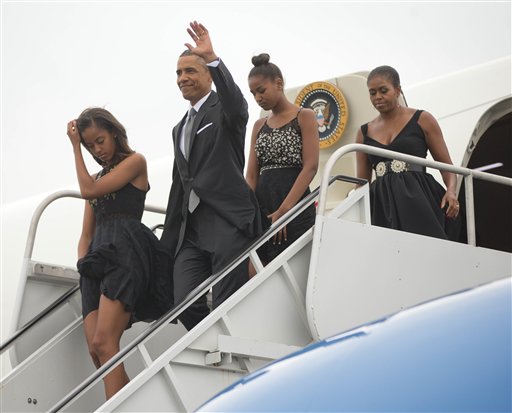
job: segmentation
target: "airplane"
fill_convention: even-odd
[[[454,164],[452,171],[459,173],[458,198],[465,206],[466,227],[460,243],[456,243],[372,226],[370,221],[368,184],[355,189],[355,150],[367,150],[354,143],[358,127],[377,115],[368,98],[366,83],[368,72],[349,73],[333,79],[317,80],[285,91],[290,100],[313,108],[318,115],[321,148],[319,172],[311,186],[320,188],[284,217],[221,272],[214,275],[165,316],[152,324],[138,323],[124,334],[120,353],[97,371],[90,361],[83,335],[75,257],[83,204],[78,193],[68,189],[4,209],[5,235],[13,247],[2,276],[20,277],[17,293],[12,295],[10,336],[1,343],[2,364],[10,362],[11,368],[2,373],[1,389],[2,405],[8,411],[56,411],[75,410],[94,411],[192,411],[226,387],[275,360],[332,337],[438,298],[511,278],[511,205],[511,65],[510,56],[420,83],[404,91],[409,105],[429,110],[439,121]],[[234,266],[249,256],[258,274],[188,333],[181,324],[170,323],[196,297],[204,293]],[[257,259],[256,249],[311,202],[318,202],[315,226],[266,267]],[[109,401],[103,399],[101,377],[122,360],[132,381]],[[168,187],[168,158],[149,164],[153,187]],[[157,231],[165,212],[164,205],[148,205],[142,221]],[[435,173],[448,166],[429,160],[416,160]],[[13,225],[22,214],[33,213],[31,222],[26,218],[26,229]],[[371,248],[372,261],[362,254]],[[418,250],[424,251],[418,265]]]

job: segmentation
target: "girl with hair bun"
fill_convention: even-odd
[[[253,127],[246,179],[251,188],[255,191],[262,211],[267,216],[269,223],[273,223],[311,192],[309,186],[317,171],[319,159],[319,144],[318,125],[313,110],[296,106],[288,100],[284,93],[284,78],[278,66],[271,62],[268,54],[264,53],[252,58],[253,67],[248,76],[249,88],[259,106],[266,111],[271,111],[268,115],[256,121]],[[290,245],[314,224],[315,214],[315,206],[311,205],[277,234],[260,249],[259,253],[263,263],[268,263]]]

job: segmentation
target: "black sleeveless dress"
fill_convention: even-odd
[[[122,301],[127,311],[132,313],[131,323],[138,321],[154,321],[173,306],[172,281],[169,270],[170,257],[154,233],[141,222],[146,193],[131,184],[128,184],[116,192],[108,194],[96,199],[89,201],[94,211],[96,222],[95,231],[87,255],[78,261],[77,266],[80,273],[80,285],[82,296],[82,313],[84,318],[92,311],[98,309],[101,293],[110,299]],[[103,170],[98,174],[97,179],[111,171],[112,168]]]
[[[295,118],[282,127],[272,128],[265,122],[259,132],[256,140],[255,147],[260,173],[255,192],[262,212],[265,217],[276,211],[289,193],[302,169],[302,137],[297,114]],[[264,263],[272,260],[315,224],[315,207],[313,203],[303,212],[287,225],[287,241],[274,245],[271,238],[258,252]],[[300,198],[302,199],[310,193],[309,187]]]
[[[390,171],[375,179],[370,186],[371,212],[371,219],[373,225],[439,238],[448,239],[447,233],[451,234],[456,230],[449,227],[453,225],[440,207],[441,201],[446,191],[431,175],[423,171],[413,171],[397,172]],[[428,149],[424,133],[418,122],[422,110],[417,110],[402,130],[388,146],[375,140],[367,134],[368,124],[361,126],[365,144],[377,147],[420,157],[426,158]],[[367,155],[374,170],[380,162],[391,161],[389,159],[371,155]]]

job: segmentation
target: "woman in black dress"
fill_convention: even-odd
[[[253,128],[246,179],[249,185],[255,192],[261,208],[272,224],[287,212],[304,197],[310,193],[309,186],[317,171],[319,159],[319,146],[318,125],[313,110],[299,107],[288,101],[284,93],[284,81],[280,69],[270,61],[269,54],[261,54],[252,58],[253,67],[248,76],[249,88],[259,106],[263,109],[272,112],[267,116],[256,121]],[[270,240],[259,252],[264,263],[268,263],[290,245],[314,224],[315,214],[315,206],[311,205]]]
[[[125,129],[110,112],[101,108],[89,108],[82,112],[78,119],[70,121],[67,126],[67,133],[72,144],[78,181],[82,197],[86,199],[82,231],[78,246],[78,269],[80,273],[80,283],[85,336],[93,362],[97,369],[118,352],[122,333],[132,322],[155,320],[172,307],[172,282],[168,275],[169,257],[151,230],[141,223],[146,194],[149,189],[146,160],[142,155],[131,150],[128,143]],[[129,381],[122,363],[104,378],[106,398],[110,398]],[[89,175],[81,151],[82,144],[104,169],[94,175]]]
[[[453,173],[441,172],[446,190],[429,174],[421,167],[403,162],[357,152],[357,172],[359,177],[371,181],[373,168],[377,179],[370,186],[372,224],[393,229],[446,239],[452,230],[448,228],[459,214],[459,205],[456,195],[456,177]],[[357,137],[357,142],[381,148],[425,158],[428,150],[436,161],[452,164],[440,127],[434,117],[429,112],[401,106],[398,101],[401,91],[399,76],[394,68],[387,66],[381,66],[370,72],[367,82],[371,102],[379,113],[377,117],[360,128]]]

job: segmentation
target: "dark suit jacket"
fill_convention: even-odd
[[[190,154],[187,163],[179,147],[180,134],[186,120],[186,115],[173,130],[174,154],[173,179],[169,197],[164,228],[161,239],[174,257],[182,241],[183,231],[180,238],[180,229],[183,221],[187,216],[189,193],[192,188],[203,203],[212,209],[229,223],[239,229],[250,239],[256,237],[261,231],[261,216],[255,195],[247,184],[243,175],[246,127],[248,119],[247,103],[224,64],[221,60],[218,66],[209,68],[217,92],[213,91],[197,113],[193,124]]]

